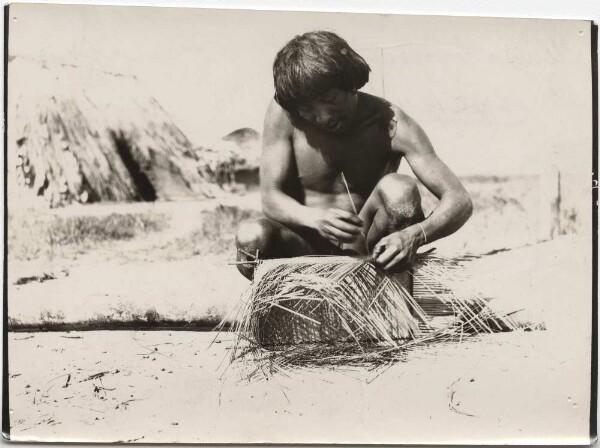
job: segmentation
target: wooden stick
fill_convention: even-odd
[[[238,248],[238,251],[249,257],[256,258],[256,255],[251,254],[248,252],[240,248]],[[257,252],[258,254],[258,251]]]
[[[275,302],[271,302],[270,305],[273,306],[280,308],[291,313],[300,317],[308,320],[316,324],[320,325],[322,323],[318,321],[302,314],[293,310],[283,306]]]
[[[354,202],[347,182],[344,174],[341,170],[340,175],[340,176],[346,189],[348,195],[354,212],[357,217],[359,214]],[[367,255],[371,255],[369,253],[367,240],[367,236],[364,231],[365,230],[361,230],[361,234],[364,238],[365,242],[365,247]]]
[[[347,192],[354,212],[358,217],[358,212],[349,189],[345,176],[343,172],[340,172],[340,175]]]

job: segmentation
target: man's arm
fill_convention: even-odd
[[[293,127],[286,113],[276,102],[272,101],[267,111],[264,124],[263,145],[261,160],[261,193],[263,213],[269,218],[283,224],[295,226],[310,226],[309,218],[310,214],[310,209],[295,200],[284,192],[286,184],[292,181],[293,171],[293,160],[292,139]]]
[[[397,109],[398,127],[392,146],[403,154],[416,177],[422,182],[424,186],[440,200],[438,205],[427,219],[421,223],[426,234],[428,243],[449,235],[459,230],[472,214],[472,202],[466,190],[456,176],[437,155],[429,139],[421,127],[410,117],[402,111]]]
[[[472,202],[467,192],[456,176],[436,154],[432,145],[422,128],[410,117],[398,108],[394,108],[397,120],[397,127],[395,135],[392,141],[392,149],[401,153],[406,159],[415,175],[440,201],[430,216],[421,223],[407,228],[382,239],[380,243],[375,247],[373,253],[375,260],[385,267],[389,268],[413,261],[418,247],[426,243],[430,243],[453,233],[463,226],[472,213]]]
[[[263,137],[263,148],[261,160],[261,192],[263,213],[269,218],[285,225],[306,227],[315,229],[324,237],[336,242],[353,242],[360,233],[362,225],[361,219],[347,211],[334,209],[324,210],[311,208],[301,204],[286,193],[286,185],[295,180],[291,177],[296,175],[293,169],[293,150],[292,143],[293,127],[286,112],[273,100],[268,109],[265,119]]]

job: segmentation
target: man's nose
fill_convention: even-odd
[[[328,126],[331,121],[331,114],[330,114],[326,112],[319,112],[315,113],[315,121],[317,125],[322,126]]]

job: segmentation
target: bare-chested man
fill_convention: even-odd
[[[261,190],[264,218],[242,222],[237,233],[238,261],[249,261],[258,252],[260,258],[277,258],[321,254],[370,254],[373,262],[387,270],[403,270],[413,262],[418,248],[453,233],[465,223],[472,213],[472,203],[466,191],[452,171],[440,160],[422,128],[400,108],[383,99],[357,91],[368,82],[370,67],[343,39],[331,32],[318,31],[295,37],[277,55],[274,64],[275,97],[268,109],[265,120],[261,169]],[[402,158],[406,159],[416,177],[440,200],[434,211],[424,220],[419,191],[413,178],[396,173]],[[238,264],[240,272],[248,278],[252,277],[254,264]]]

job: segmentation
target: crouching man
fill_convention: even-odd
[[[454,233],[465,223],[472,213],[472,204],[467,193],[455,175],[436,154],[426,134],[417,123],[400,108],[381,98],[358,91],[368,82],[370,67],[342,38],[331,32],[317,31],[295,37],[277,55],[273,66],[275,95],[267,111],[264,126],[261,171],[261,193],[264,218],[241,222],[237,235],[237,261],[251,261],[257,252],[262,259],[315,255],[355,254],[370,255],[373,262],[386,270],[405,270],[414,260],[418,247]],[[416,177],[440,200],[435,210],[425,219],[417,186],[411,177],[396,173],[403,157],[407,161]],[[252,279],[254,264],[238,264],[239,272]]]

